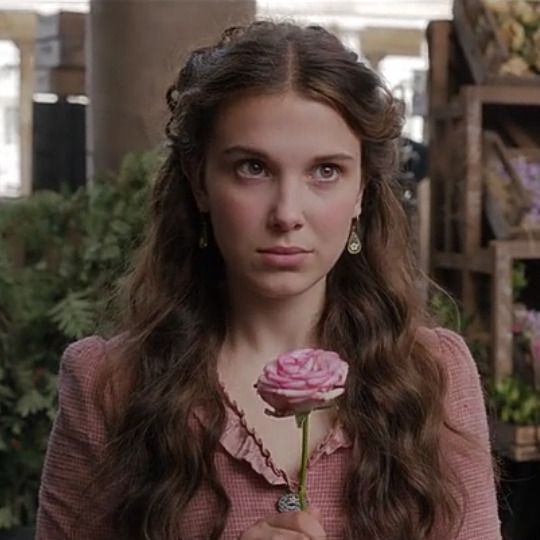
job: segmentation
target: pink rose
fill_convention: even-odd
[[[257,391],[263,400],[275,410],[267,412],[276,416],[285,416],[307,413],[314,409],[325,407],[344,392],[344,388],[349,366],[335,352],[315,349],[303,349],[286,353],[266,365],[256,384]]]

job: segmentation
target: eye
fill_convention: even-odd
[[[326,182],[333,181],[337,180],[341,172],[341,168],[336,165],[329,163],[318,165],[315,171],[315,175],[317,179]]]
[[[264,165],[261,161],[254,159],[247,159],[242,161],[241,161],[235,165],[235,169],[238,175],[244,177],[259,178],[263,177],[267,175],[266,169]]]

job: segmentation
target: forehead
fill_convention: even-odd
[[[280,154],[293,152],[302,154],[307,153],[335,153],[346,151],[357,155],[360,151],[360,140],[339,113],[330,106],[322,102],[300,96],[291,91],[278,94],[247,96],[239,97],[224,104],[218,112],[214,122],[211,144],[215,151],[233,145],[245,145],[262,149],[268,152]]]

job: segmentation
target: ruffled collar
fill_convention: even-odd
[[[263,441],[253,428],[248,423],[245,412],[235,400],[231,398],[222,385],[221,390],[226,410],[226,425],[220,440],[221,447],[232,457],[237,460],[246,462],[255,472],[264,478],[270,484],[274,486],[287,486],[294,490],[298,483],[296,479],[290,478],[286,472],[276,465],[269,450],[265,446]],[[340,449],[352,446],[352,441],[340,421],[336,420],[333,427],[315,449],[310,457],[308,467],[312,467],[325,455],[330,455]],[[195,415],[204,427],[206,423],[203,412],[196,409]]]

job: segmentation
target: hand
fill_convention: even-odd
[[[317,510],[309,509],[309,511],[281,513],[268,516],[258,521],[241,535],[238,540],[326,540],[326,534],[321,524],[320,514]]]

